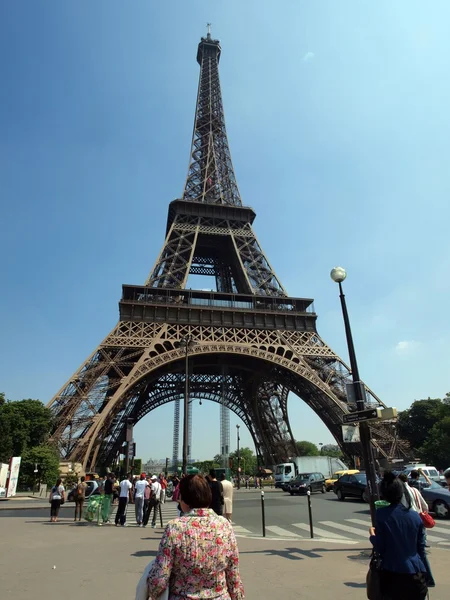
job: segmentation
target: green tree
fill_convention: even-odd
[[[46,443],[48,439],[52,426],[52,418],[51,411],[44,406],[39,400],[26,399],[21,401],[12,401],[0,402],[0,462],[6,462],[12,456],[23,456],[26,450]]]
[[[450,465],[450,406],[447,407],[448,414],[435,423],[429,432],[427,439],[419,450],[420,457],[428,464],[432,465],[438,468],[447,469]]]
[[[240,460],[241,474],[243,474],[251,476],[255,475],[258,469],[257,458],[252,450],[248,447],[240,448]],[[238,457],[237,450],[229,455],[230,460],[232,465],[230,469],[233,475],[236,475],[238,471]]]
[[[318,447],[314,443],[307,441],[296,441],[296,445],[299,456],[319,456],[320,454]]]
[[[343,454],[339,446],[338,445],[330,444],[325,444],[327,445],[323,445],[321,449],[320,454],[324,456],[328,456],[336,458],[343,458]]]
[[[437,421],[444,416],[448,405],[438,398],[433,399],[429,398],[420,400],[414,401],[410,408],[400,413],[398,420],[398,432],[400,437],[407,440],[410,444],[412,449],[416,451],[423,446],[428,439],[431,431]]]
[[[207,474],[211,468],[219,468],[220,466],[220,462],[218,462],[213,459],[214,460],[209,460],[201,461],[194,463],[192,463],[192,466],[197,468],[201,474]]]
[[[22,458],[19,479],[19,484],[21,488],[28,488],[33,489],[35,481],[38,480],[42,483],[46,483],[49,486],[54,485],[59,475],[59,455],[57,449],[51,445],[46,444],[26,449],[22,454]],[[38,473],[33,473],[37,464]]]

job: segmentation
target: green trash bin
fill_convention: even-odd
[[[387,507],[385,506],[390,506],[390,503],[384,500],[379,500],[374,502],[376,510],[380,508]]]

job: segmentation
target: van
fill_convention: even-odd
[[[332,474],[330,478],[326,479],[325,482],[326,491],[332,491],[334,487],[334,484],[341,476],[346,475],[352,475],[357,474],[361,471],[357,470],[339,470]]]
[[[420,469],[427,475],[429,479],[437,483],[441,483],[441,477],[439,473],[435,467],[421,464],[415,464],[411,465],[407,465],[403,471],[409,478],[411,471]]]

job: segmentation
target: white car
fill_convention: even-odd
[[[6,489],[4,487],[0,487],[0,498],[6,498]]]

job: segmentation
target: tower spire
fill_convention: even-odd
[[[221,52],[220,42],[211,38],[211,24],[208,23],[207,38],[201,38],[198,48],[197,59],[200,66],[200,73],[194,126],[188,174],[183,195],[183,200],[213,204],[227,204],[241,207],[242,203],[232,163],[226,131],[218,68]]]

